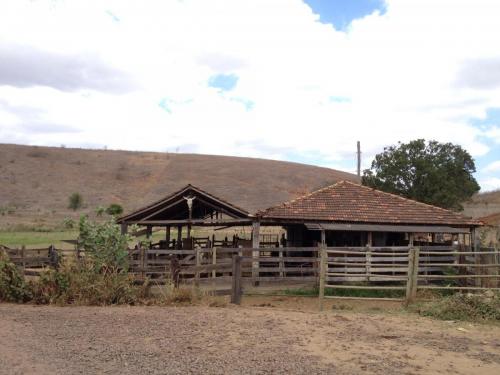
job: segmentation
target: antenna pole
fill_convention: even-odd
[[[361,173],[361,152],[360,141],[357,141],[357,176],[360,177]]]

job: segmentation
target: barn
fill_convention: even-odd
[[[323,243],[329,246],[405,246],[417,244],[430,246],[456,243],[469,244],[473,243],[476,230],[482,223],[452,211],[429,205],[344,180],[284,203],[253,213],[235,205],[198,187],[188,185],[160,200],[117,219],[125,233],[130,225],[137,225],[144,228],[144,233],[150,236],[154,228],[165,228],[165,237],[156,245],[161,248],[191,249],[195,247],[229,246],[259,248],[270,241],[263,241],[261,227],[282,227],[281,238],[273,243],[278,247],[308,247]],[[192,236],[193,227],[211,227],[214,232],[231,227],[251,227],[251,238],[224,238],[222,245],[215,235],[199,238]],[[177,235],[172,239],[172,228]]]

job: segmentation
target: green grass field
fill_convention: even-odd
[[[32,248],[40,247],[41,248],[53,245],[60,248],[66,248],[70,249],[74,246],[60,241],[65,240],[76,239],[78,235],[78,231],[61,231],[45,232],[25,231],[13,232],[5,231],[0,233],[0,245],[4,245],[8,247],[20,247],[23,245]]]

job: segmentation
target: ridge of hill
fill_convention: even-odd
[[[356,175],[332,169],[290,162],[251,158],[209,155],[85,149],[0,144],[0,228],[31,227],[51,227],[59,225],[67,217],[76,218],[83,213],[93,213],[97,206],[106,206],[112,203],[122,204],[126,213],[163,197],[190,183],[251,212],[263,209],[341,180],[360,181]],[[75,212],[68,208],[68,198],[75,191],[83,196],[84,208]]]
[[[500,214],[500,190],[496,190],[477,194],[472,197],[470,201],[464,204],[464,212],[467,216],[471,216],[475,218],[480,218],[491,215]]]

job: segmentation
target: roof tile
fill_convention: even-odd
[[[424,224],[449,225],[481,225],[482,223],[452,211],[412,200],[347,181],[337,183],[277,206],[259,212],[258,216],[265,218],[310,220],[319,221],[355,222],[384,223]]]

